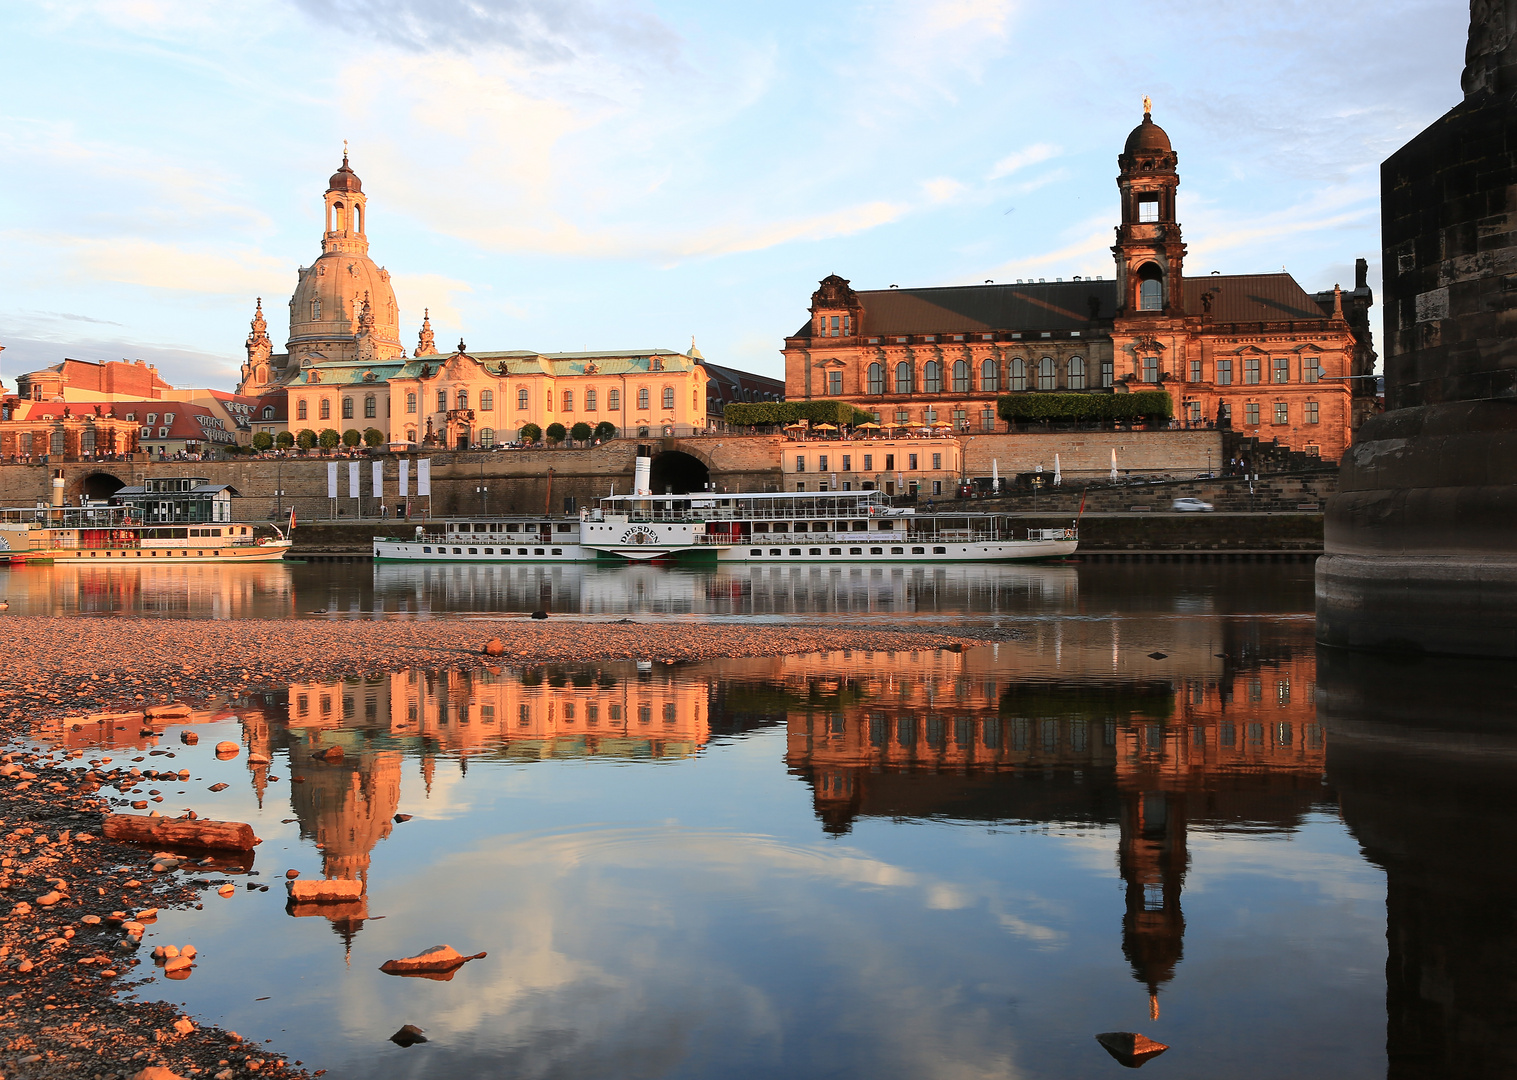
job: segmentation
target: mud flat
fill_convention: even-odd
[[[0,1078],[126,1080],[154,1066],[184,1078],[279,1078],[314,1075],[258,1040],[269,1033],[236,1034],[197,1022],[168,1003],[127,999],[150,959],[139,938],[157,909],[215,902],[217,889],[247,881],[244,867],[204,852],[169,860],[147,847],[104,840],[101,816],[111,808],[101,791],[137,798],[136,813],[158,804],[155,785],[173,783],[165,761],[118,749],[40,749],[30,740],[42,721],[105,715],[150,727],[152,708],[166,702],[201,702],[311,679],[375,674],[410,667],[438,668],[630,659],[669,663],[725,656],[779,655],[842,649],[912,651],[965,647],[968,637],[878,626],[748,626],[557,620],[315,621],[234,621],[0,616],[8,658],[0,678],[0,896]],[[505,647],[498,657],[480,652],[492,637]]]

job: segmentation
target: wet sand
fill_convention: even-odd
[[[130,791],[147,808],[155,778],[127,771],[150,771],[163,762],[120,751],[21,750],[38,721],[176,702],[195,703],[306,680],[372,675],[409,667],[442,668],[634,659],[668,663],[717,657],[792,654],[829,650],[911,651],[965,647],[969,637],[877,626],[738,626],[625,620],[613,623],[550,619],[391,621],[238,621],[0,616],[8,650],[0,681],[0,915],[0,1078],[129,1078],[152,1066],[170,1070],[154,1078],[277,1078],[311,1075],[252,1032],[243,1037],[198,1022],[167,1003],[122,1000],[138,967],[153,962],[131,937],[132,923],[154,909],[200,904],[233,879],[195,861],[155,872],[153,850],[101,839],[102,788],[117,796]],[[500,638],[504,654],[489,658],[480,651],[490,638]]]

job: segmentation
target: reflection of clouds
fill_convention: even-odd
[[[353,1032],[372,1027],[378,1040],[405,1021],[428,1030],[427,1074],[606,1077],[713,1074],[734,1061],[763,1072],[804,1054],[808,1073],[843,1072],[883,1076],[1002,1077],[1015,1074],[1000,1009],[981,999],[982,987],[996,978],[985,957],[965,955],[907,927],[930,911],[955,920],[962,909],[986,905],[981,891],[935,880],[838,844],[799,847],[762,835],[672,827],[603,829],[497,838],[470,852],[449,856],[403,880],[371,882],[371,908],[389,917],[371,925],[364,964],[445,941],[462,950],[491,952],[447,983],[371,978],[346,980],[337,1021]],[[1044,942],[1054,933],[1011,916],[1029,940]],[[831,1014],[828,1030],[818,1031],[808,1018],[819,1008]],[[373,1071],[372,1062],[351,1061],[354,1075]],[[798,986],[793,973],[805,969],[809,978]]]

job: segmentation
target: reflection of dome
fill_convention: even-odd
[[[349,167],[347,155],[345,153],[342,164],[337,172],[332,175],[329,181],[329,191],[335,191],[357,193],[362,192],[361,181]]]
[[[1152,121],[1150,114],[1145,113],[1142,123],[1133,129],[1125,144],[1124,153],[1129,156],[1138,153],[1165,153],[1172,152],[1172,146],[1166,132]]]

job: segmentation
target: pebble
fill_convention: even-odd
[[[218,743],[215,749],[215,753],[218,758],[223,758],[235,756],[241,751],[241,747],[235,743],[227,741],[223,741]]]

